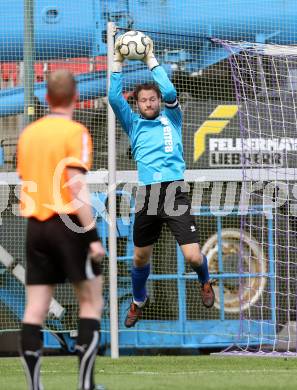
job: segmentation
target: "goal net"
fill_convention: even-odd
[[[229,53],[222,45],[209,40],[209,19],[214,7],[207,1],[149,1],[82,1],[62,0],[54,5],[45,0],[37,0],[34,9],[35,56],[34,61],[34,108],[30,119],[37,119],[48,112],[45,95],[47,73],[59,68],[70,69],[75,75],[78,83],[79,97],[74,118],[87,126],[92,134],[94,147],[94,165],[88,177],[99,234],[107,250],[109,241],[108,220],[108,144],[106,82],[107,61],[106,28],[108,20],[115,22],[121,34],[132,29],[143,31],[153,38],[156,55],[176,87],[183,114],[183,134],[184,156],[187,168],[185,178],[188,183],[201,245],[208,259],[211,275],[215,280],[216,301],[213,309],[207,310],[202,306],[197,278],[185,261],[168,228],[164,226],[154,250],[148,288],[151,304],[135,328],[124,328],[124,318],[131,300],[131,286],[130,275],[133,253],[132,231],[138,178],[128,138],[117,122],[116,129],[117,203],[117,225],[119,344],[121,348],[220,348],[234,344],[277,348],[277,340],[281,337],[286,350],[292,345],[295,308],[294,272],[294,220],[288,210],[293,207],[293,197],[276,208],[275,201],[281,203],[289,181],[294,179],[294,79],[295,71],[289,56],[256,55],[256,51],[234,49],[231,68],[228,59]],[[25,259],[24,248],[26,223],[18,214],[19,182],[15,172],[15,155],[17,138],[24,125],[24,112],[23,2],[15,0],[7,2],[0,0],[4,17],[0,29],[0,211],[1,215],[0,270],[0,332],[18,330],[25,304],[24,281]],[[51,332],[68,333],[76,330],[78,309],[71,285],[58,286],[45,326]],[[123,66],[124,96],[134,109],[133,91],[136,84],[151,80],[150,73],[142,62],[130,61]],[[102,347],[110,348],[108,252],[104,261],[105,273],[105,305],[102,326]],[[230,35],[235,29],[232,24],[237,17],[230,8]],[[226,13],[226,6],[222,11],[224,27]],[[232,74],[238,80],[234,88]],[[264,1],[258,12],[264,11]],[[275,180],[280,186],[275,191]],[[285,330],[289,336],[281,336]]]
[[[231,53],[229,58],[239,111],[241,138],[241,161],[243,169],[243,187],[251,208],[262,204],[266,218],[270,220],[270,226],[258,226],[256,220],[242,216],[241,227],[253,239],[252,230],[256,230],[265,236],[270,235],[271,241],[264,240],[260,243],[266,278],[266,284],[262,286],[264,294],[255,302],[250,301],[250,296],[254,290],[260,288],[260,284],[244,285],[245,272],[241,267],[245,262],[250,269],[255,256],[251,251],[246,257],[242,255],[240,261],[241,279],[240,288],[243,299],[241,303],[241,331],[239,337],[246,335],[249,340],[243,352],[278,354],[296,355],[296,233],[296,156],[297,146],[296,142],[297,46],[288,46],[243,42],[215,41],[223,46]],[[249,308],[245,309],[245,294],[250,303]],[[272,254],[270,260],[265,259],[267,252]],[[265,299],[265,293],[270,299]],[[254,342],[257,338],[256,347]]]

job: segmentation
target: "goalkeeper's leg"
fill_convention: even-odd
[[[141,318],[143,310],[148,305],[149,301],[146,289],[146,282],[149,276],[150,272],[150,263],[149,263],[153,248],[153,245],[149,245],[144,247],[134,247],[134,263],[131,272],[133,299],[129,308],[125,321],[125,326],[129,328],[134,326],[139,319]]]
[[[175,237],[183,253],[185,259],[190,265],[192,269],[196,272],[201,286],[200,291],[202,302],[205,307],[210,308],[214,305],[215,296],[209,276],[208,267],[206,256],[202,254],[198,242],[197,228],[194,217],[191,213],[191,205],[189,197],[184,189],[182,190],[183,185],[180,185],[180,189],[178,188],[174,194],[174,203],[175,207],[187,207],[184,212],[178,215],[174,215],[174,210],[171,209],[172,203],[169,202],[170,196],[166,199],[169,204],[165,205],[166,213],[164,217],[171,231]]]
[[[202,302],[205,307],[210,308],[214,305],[215,295],[213,290],[211,281],[209,276],[208,265],[207,259],[205,255],[201,253],[200,248],[198,243],[189,243],[191,244],[181,245],[181,249],[186,260],[190,265],[192,269],[196,272],[201,286],[200,290]]]
[[[125,321],[125,326],[129,328],[134,326],[141,317],[144,308],[148,306],[149,300],[146,289],[146,282],[150,273],[150,260],[152,253],[154,243],[158,240],[162,226],[162,221],[157,214],[157,210],[159,202],[160,188],[159,182],[154,186],[147,186],[138,191],[136,205],[136,213],[133,228],[134,255],[131,273],[133,295],[133,299],[129,308]]]

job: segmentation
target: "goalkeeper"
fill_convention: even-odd
[[[176,90],[164,70],[159,64],[153,53],[153,42],[150,40],[150,51],[143,60],[151,72],[155,83],[148,83],[137,86],[134,92],[139,114],[133,112],[122,94],[122,64],[124,59],[119,50],[119,37],[115,43],[114,59],[109,94],[109,100],[114,112],[122,127],[129,137],[133,156],[137,163],[139,182],[139,188],[137,196],[135,221],[133,233],[134,247],[134,259],[131,273],[132,281],[133,298],[125,322],[125,327],[133,327],[141,317],[143,309],[148,306],[149,300],[145,287],[150,271],[150,261],[154,243],[158,240],[163,223],[167,223],[178,243],[186,260],[197,274],[200,285],[201,298],[204,306],[208,308],[213,307],[215,296],[209,277],[207,260],[200,250],[194,217],[190,213],[190,201],[184,181],[185,163],[183,157],[182,132],[182,113],[177,98]],[[161,112],[161,97],[165,103],[165,109]]]

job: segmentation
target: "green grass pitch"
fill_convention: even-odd
[[[96,363],[96,381],[105,385],[108,390],[151,390],[155,389],[162,390],[192,389],[206,390],[211,389],[215,390],[276,389],[297,390],[297,359],[269,358],[251,358],[205,356],[146,356],[144,357],[125,357],[115,360],[105,357],[98,357]],[[42,367],[42,380],[46,390],[76,390],[77,362],[76,357],[44,357]],[[26,386],[22,366],[20,360],[16,358],[0,358],[0,390],[25,390]]]

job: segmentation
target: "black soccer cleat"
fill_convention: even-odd
[[[212,285],[212,281],[209,280],[209,281],[203,284],[201,284],[201,290],[200,288],[201,297],[203,305],[207,308],[211,308],[214,304],[215,300],[215,294]]]
[[[147,297],[143,306],[141,307],[140,307],[132,301],[129,308],[124,324],[125,324],[125,327],[130,328],[134,326],[142,316],[143,309],[145,309],[149,304],[149,297]]]

